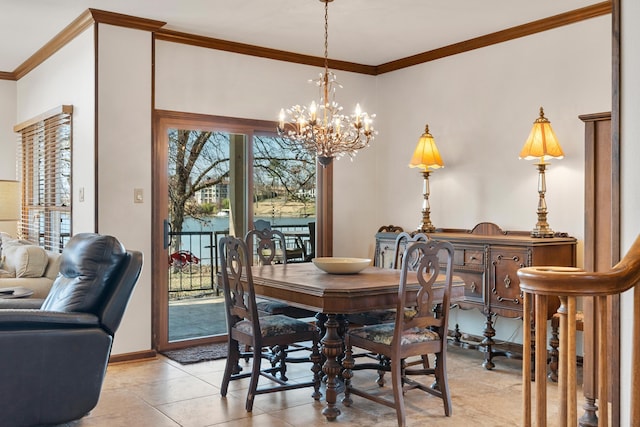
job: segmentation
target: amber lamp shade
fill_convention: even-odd
[[[424,180],[423,189],[423,194],[424,198],[422,212],[422,220],[417,231],[424,233],[430,233],[435,231],[435,227],[432,223],[430,217],[430,210],[429,197],[430,193],[429,182],[429,176],[432,170],[445,167],[432,135],[430,134],[428,125],[425,126],[425,131],[419,139],[411,160],[409,164],[410,168],[421,168]]]
[[[434,139],[432,135],[430,134],[428,125],[425,126],[425,131],[419,139],[411,160],[409,166],[412,168],[419,168],[423,170],[443,168],[444,165]]]
[[[548,163],[544,160],[551,158],[561,159],[565,156],[548,119],[544,115],[543,107],[540,107],[539,117],[535,121],[532,129],[519,155],[520,159],[533,160],[537,159],[540,161],[536,165],[539,173],[538,178],[538,189],[539,197],[537,211],[537,216],[538,220],[535,227],[531,233],[531,237],[536,237],[545,238],[554,236],[554,232],[550,227],[547,221],[547,207],[545,198],[546,188],[545,170]]]
[[[526,141],[520,153],[519,158],[529,160],[539,159],[542,164],[546,158],[551,158],[562,159],[564,155],[563,151],[554,132],[548,119],[544,116],[544,112],[541,106],[539,116],[535,121],[529,136]]]

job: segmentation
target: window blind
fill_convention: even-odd
[[[34,242],[48,250],[61,251],[71,236],[71,204],[72,196],[71,187],[72,120],[72,106],[64,105],[15,127],[14,131],[20,133],[18,147],[18,173],[22,191],[21,206],[21,218],[19,226],[19,233],[21,238]]]

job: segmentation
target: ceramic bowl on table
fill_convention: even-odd
[[[357,274],[371,264],[371,259],[340,257],[318,257],[311,259],[315,266],[321,270],[331,274]]]

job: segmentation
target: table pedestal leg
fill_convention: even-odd
[[[342,412],[336,407],[337,393],[337,378],[341,371],[341,365],[339,361],[343,348],[343,341],[338,332],[339,325],[335,314],[328,314],[326,323],[325,324],[326,332],[321,341],[322,345],[322,351],[326,358],[326,360],[323,366],[323,370],[326,376],[326,398],[327,406],[322,412],[328,421],[333,421]]]

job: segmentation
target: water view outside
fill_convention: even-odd
[[[272,227],[291,234],[292,238],[308,240],[309,222],[315,222],[315,156],[290,145],[278,136],[253,133],[252,136],[214,131],[170,129],[169,134],[169,234],[170,240],[168,265],[169,341],[183,340],[226,333],[222,296],[216,273],[219,265],[218,242],[229,231],[229,210],[234,204],[230,190],[231,165],[229,160],[231,152],[242,153],[244,144],[251,143],[253,158],[245,160],[253,162],[253,187],[250,192],[255,221],[260,219],[269,221]]]

